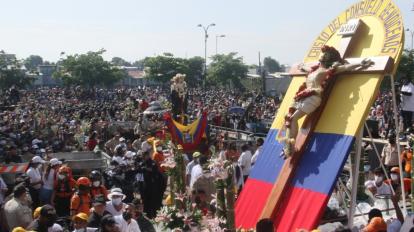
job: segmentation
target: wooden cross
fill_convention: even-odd
[[[321,105],[314,112],[309,115],[307,115],[303,124],[299,131],[297,136],[294,150],[292,156],[287,158],[271,191],[268,198],[267,203],[262,212],[261,218],[269,218],[274,219],[283,198],[283,195],[290,183],[298,163],[304,152],[307,144],[313,132],[329,96],[329,94],[332,89],[334,83],[333,79],[324,90]],[[342,36],[339,51],[343,59],[351,51],[357,37],[356,35],[360,32],[363,22],[359,19],[352,19],[339,28],[338,35]],[[355,70],[351,73],[356,73],[361,72],[365,73],[376,72],[386,72],[390,71],[393,65],[393,60],[389,57],[373,57],[369,60],[374,61],[373,65],[363,70]],[[298,65],[294,65],[290,71],[290,75],[295,76],[306,76],[307,74],[300,69]],[[361,62],[364,58],[349,58],[344,61],[352,64]],[[309,68],[318,64],[318,62],[305,63],[304,66]]]

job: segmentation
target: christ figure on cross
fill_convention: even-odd
[[[306,80],[299,88],[295,95],[293,104],[289,108],[288,113],[285,117],[284,129],[278,132],[278,140],[285,143],[283,151],[281,155],[285,158],[290,157],[294,151],[295,140],[298,133],[298,120],[304,116],[312,113],[320,106],[322,99],[322,94],[327,83],[333,76],[343,72],[350,71],[357,69],[363,69],[367,68],[373,64],[372,60],[366,59],[362,60],[360,63],[352,64],[346,64],[344,60],[341,57],[340,53],[333,47],[327,46],[323,46],[321,49],[322,53],[319,60],[319,64],[310,68],[305,68],[302,63],[299,68],[306,73]],[[283,138],[281,131],[286,131],[285,135]]]

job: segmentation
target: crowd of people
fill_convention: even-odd
[[[153,101],[165,102],[169,93],[159,88],[145,88],[105,90],[96,89],[91,91],[80,88],[67,89],[51,88],[41,88],[32,90],[23,90],[18,93],[13,93],[13,101],[6,95],[2,95],[0,119],[0,160],[7,165],[25,162],[29,162],[27,169],[22,175],[5,174],[0,177],[0,201],[2,212],[1,228],[5,231],[10,231],[15,228],[40,231],[44,229],[58,231],[69,224],[74,228],[79,225],[103,229],[100,221],[105,214],[111,215],[118,225],[127,225],[120,231],[153,231],[153,227],[148,219],[153,219],[162,205],[167,183],[166,171],[161,165],[167,145],[156,138],[159,132],[163,130],[163,118],[156,114],[144,117],[143,113]],[[276,106],[273,100],[250,93],[245,95],[233,92],[220,90],[204,92],[194,89],[189,92],[189,118],[196,118],[203,109],[210,112],[209,120],[211,124],[241,129],[235,120],[256,121],[271,118]],[[240,164],[235,176],[240,191],[250,171],[252,158],[256,159],[263,141],[259,139],[257,144],[243,145],[240,155],[236,145],[224,142],[210,141],[217,153],[224,160]],[[103,151],[112,157],[109,167],[103,170],[93,170],[87,175],[76,173],[63,161],[53,157],[53,153],[79,151],[83,150],[96,152]],[[212,190],[200,190],[198,181],[206,172],[205,162],[212,156],[208,141],[204,141],[204,146],[200,144],[200,152],[185,155],[187,186],[199,195]],[[132,131],[111,127],[112,123],[135,121],[135,126]],[[249,109],[246,114],[228,114],[227,109],[235,106]],[[129,227],[134,220],[138,222],[138,229]],[[70,224],[67,220],[74,220]],[[255,102],[261,104],[249,104]]]
[[[87,90],[79,87],[70,89],[49,88],[15,91],[8,95],[0,95],[0,161],[8,165],[25,162],[30,162],[24,174],[14,175],[0,175],[0,194],[1,216],[0,225],[3,231],[61,231],[70,228],[76,231],[155,231],[151,220],[157,216],[157,211],[169,200],[165,200],[168,180],[165,167],[162,166],[168,147],[163,141],[164,131],[164,122],[162,116],[156,114],[150,115],[142,114],[151,106],[151,102],[157,101],[161,105],[168,105],[169,90],[158,88],[142,88],[105,90],[99,89]],[[256,161],[264,142],[263,138],[237,145],[218,136],[213,139],[208,138],[202,141],[198,151],[182,155],[185,162],[186,185],[195,204],[207,215],[214,209],[211,196],[215,191],[215,187],[210,180],[211,169],[206,165],[211,158],[234,163],[234,182],[239,193]],[[209,112],[209,124],[234,129],[245,130],[248,123],[259,123],[272,120],[279,105],[278,99],[263,96],[254,92],[240,93],[224,90],[212,90],[188,89],[188,114],[190,119],[198,118],[203,110]],[[381,179],[382,170],[376,170],[375,179],[366,183],[367,187],[374,195],[383,192],[388,193],[388,185],[398,190],[401,177],[404,181],[407,193],[411,191],[409,181],[400,176],[395,160],[395,136],[391,136],[393,125],[391,96],[388,92],[378,97],[369,115],[369,119],[378,120],[380,134],[389,139],[389,144],[384,149],[382,157],[392,180]],[[54,158],[53,153],[75,151],[103,151],[111,157],[110,165],[105,169],[91,171],[87,174],[74,172],[64,161]],[[410,174],[411,168],[412,150],[407,146],[402,155],[406,177]],[[113,126],[114,122],[135,122],[133,131]],[[228,112],[231,107],[244,109],[240,112]],[[411,123],[406,123],[403,131],[410,131]]]

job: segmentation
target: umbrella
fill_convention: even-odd
[[[160,106],[151,106],[147,108],[143,113],[144,115],[153,114],[158,114],[163,113],[168,111],[168,109],[165,109]]]
[[[228,113],[233,114],[240,114],[240,115],[244,114],[246,109],[242,108],[244,107],[239,107],[235,106],[237,107],[231,107],[228,109]]]

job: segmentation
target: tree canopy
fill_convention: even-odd
[[[399,80],[402,78],[408,78],[412,81],[414,81],[414,50],[410,51],[411,50],[405,50],[402,55],[401,58],[397,71],[397,80]]]
[[[30,77],[25,74],[24,70],[22,70],[22,62],[16,59],[17,58],[13,55],[9,55],[4,53],[6,52],[2,51],[0,53],[0,88],[3,89],[7,89],[14,85],[15,86],[21,88],[23,88],[28,85],[34,80]]]
[[[143,60],[144,64],[146,73],[148,78],[153,79],[159,82],[163,83],[167,83],[178,73],[186,74],[186,81],[189,86],[195,86],[199,83],[201,75],[204,62],[204,59],[200,57],[195,57],[188,59],[186,59],[175,57],[170,53],[163,53],[165,54],[153,57],[148,57]]]
[[[43,64],[43,58],[41,56],[37,55],[31,55],[24,60],[24,65],[28,71],[32,71],[30,72],[36,71],[38,66]]]
[[[123,59],[124,58],[118,57],[113,57],[111,61],[112,64],[116,66],[127,66],[127,67],[131,66],[131,63],[128,62]]]
[[[80,54],[70,55],[63,59],[59,61],[60,66],[58,71],[54,73],[54,77],[62,80],[65,85],[80,85],[86,87],[104,86],[108,87],[111,86],[126,76],[126,72],[117,68],[112,64],[104,60],[102,55],[106,50],[99,50],[101,51],[94,52],[90,51],[85,54]]]
[[[246,77],[248,70],[248,66],[243,63],[242,57],[236,57],[237,53],[231,53],[227,54],[221,54],[213,56],[212,59],[213,60],[209,66],[208,71],[208,82],[213,85],[223,85],[221,86],[233,85],[237,88],[242,88],[240,80]]]
[[[264,66],[264,68],[267,72],[272,73],[281,71],[281,66],[278,61],[270,57],[265,57],[263,62]]]

